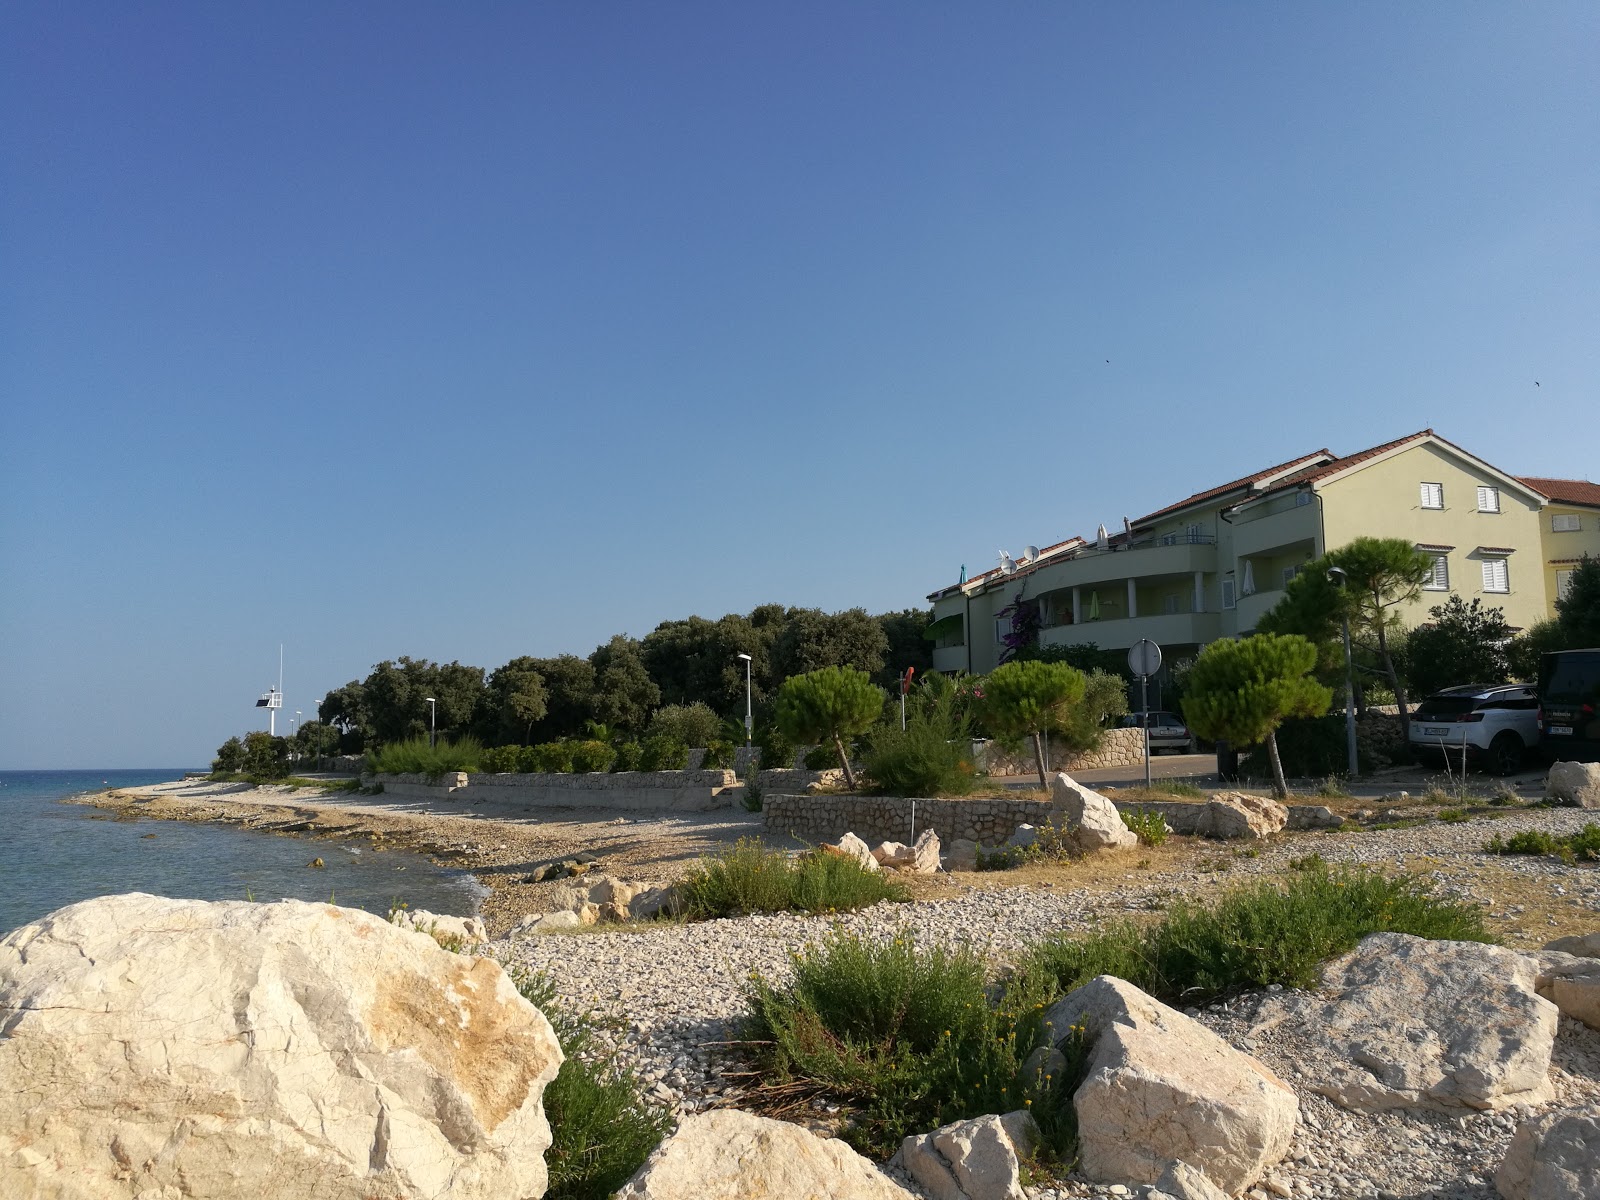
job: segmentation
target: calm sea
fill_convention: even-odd
[[[309,840],[218,825],[192,825],[185,822],[118,820],[93,807],[61,803],[63,797],[111,788],[124,788],[180,779],[182,770],[103,770],[87,771],[0,772],[0,935],[65,905],[98,895],[138,891],[180,898],[329,900],[385,915],[394,899],[437,913],[464,915],[474,912],[484,891],[468,873],[437,867],[421,855],[324,840]],[[308,861],[321,856],[325,869],[307,869]]]

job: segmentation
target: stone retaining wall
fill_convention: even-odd
[[[791,835],[809,842],[833,841],[850,831],[870,843],[888,840],[910,843],[913,839],[913,806],[916,833],[932,827],[945,845],[960,837],[993,845],[1004,841],[1019,824],[1042,824],[1051,811],[1048,801],[1005,798],[958,799],[911,799],[892,797],[770,794],[764,796],[763,811],[766,833],[776,836]]]
[[[992,846],[1002,844],[1020,824],[1042,825],[1053,811],[1049,801],[1005,798],[949,799],[912,799],[893,797],[777,794],[764,796],[763,813],[766,833],[775,836],[788,834],[809,842],[834,841],[851,831],[869,843],[890,840],[910,843],[914,804],[916,831],[933,828],[945,845],[960,837]],[[1176,834],[1193,834],[1206,802],[1117,802],[1119,812],[1158,812]],[[1288,807],[1290,829],[1338,828],[1341,819],[1324,806],[1296,805]]]
[[[1097,750],[1080,753],[1069,753],[1065,747],[1055,744],[1050,746],[1047,757],[1047,769],[1052,772],[1061,771],[1072,772],[1093,769],[1138,765],[1143,763],[1143,730],[1119,727],[1103,731],[1101,745]],[[1018,775],[1037,774],[1031,743],[1015,754],[1008,753],[993,741],[978,741],[973,744],[974,761],[978,768],[992,775]]]
[[[383,784],[384,793],[404,798],[442,799],[457,803],[514,808],[597,808],[654,811],[709,811],[733,806],[742,799],[744,788],[731,770],[709,770],[596,773],[447,773],[434,782],[421,775],[376,775],[370,780]]]

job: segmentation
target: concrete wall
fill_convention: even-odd
[[[377,775],[370,779],[383,784],[385,794],[403,798],[442,800],[465,805],[488,805],[503,809],[558,808],[593,808],[641,811],[709,811],[731,807],[742,800],[744,789],[733,772],[726,770],[550,774],[519,774],[450,773],[433,782],[421,775]]]

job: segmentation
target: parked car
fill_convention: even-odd
[[[1542,656],[1538,689],[1540,744],[1548,757],[1565,761],[1600,761],[1600,648],[1548,653]]]
[[[1450,688],[1428,696],[1410,716],[1409,747],[1418,761],[1457,764],[1474,764],[1499,775],[1513,774],[1540,742],[1540,726],[1536,688],[1532,684],[1467,685]]]
[[[1195,740],[1193,734],[1176,714],[1164,711],[1152,711],[1143,713],[1130,713],[1121,718],[1122,727],[1148,727],[1151,753],[1169,750],[1179,753],[1190,753],[1194,751]]]

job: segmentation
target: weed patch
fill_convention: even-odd
[[[1438,820],[1443,823],[1452,824],[1463,823],[1470,820],[1470,814],[1464,809],[1457,807],[1442,809],[1438,815]]]
[[[903,887],[880,872],[871,872],[846,856],[818,851],[793,859],[781,851],[765,849],[759,840],[748,838],[703,863],[682,882],[682,890],[689,919],[708,919],[765,912],[794,911],[818,913],[859,909],[884,900],[903,901],[910,897]]]
[[[1124,826],[1137,835],[1139,844],[1152,847],[1157,847],[1164,843],[1171,831],[1161,815],[1141,808],[1135,812],[1122,811],[1121,816]]]
[[[986,989],[984,963],[970,948],[920,947],[909,932],[884,943],[836,932],[817,947],[793,954],[793,981],[779,988],[756,976],[750,980],[748,1033],[766,1077],[780,1088],[797,1085],[845,1104],[854,1119],[843,1135],[863,1152],[881,1158],[891,1155],[905,1136],[963,1118],[1026,1107],[1033,1110],[1055,1155],[1070,1155],[1075,1129],[1066,1126],[1077,1081],[1060,1072],[1027,1078],[1022,1065],[1041,1039],[1040,1018],[1052,994],[1047,978],[1032,972],[1015,975],[993,995]]]
[[[1600,824],[1590,822],[1578,832],[1567,836],[1554,835],[1538,830],[1525,831],[1506,838],[1496,835],[1483,844],[1485,852],[1500,855],[1556,856],[1568,863],[1600,861]]]
[[[545,1157],[548,1170],[548,1200],[605,1200],[634,1174],[673,1125],[672,1111],[647,1099],[643,1082],[628,1062],[601,1037],[603,1027],[592,1014],[570,1009],[557,1000],[550,978],[537,974],[514,975],[519,992],[549,1019],[566,1057],[555,1079],[545,1088],[543,1103],[553,1139]]]
[[[1234,890],[1212,907],[1178,900],[1156,926],[1140,926],[1123,919],[1085,937],[1054,936],[1030,951],[1029,965],[1054,978],[1065,992],[1100,974],[1113,974],[1172,1004],[1191,1004],[1237,991],[1276,983],[1297,988],[1311,985],[1323,961],[1349,950],[1366,934],[1388,930],[1436,939],[1490,941],[1477,909],[1435,897],[1426,881],[1359,870],[1331,870],[1304,859],[1298,874],[1283,888],[1263,882]]]
[[[483,751],[482,746],[475,738],[464,736],[453,742],[440,741],[431,747],[425,737],[390,743],[368,755],[367,766],[371,772],[383,774],[423,774],[434,780],[447,771],[478,771]]]

